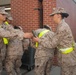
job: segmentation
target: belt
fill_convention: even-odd
[[[41,32],[38,36],[39,38],[43,36],[43,35],[49,31],[50,30],[45,30]],[[35,46],[38,47],[38,42],[36,42]]]
[[[72,52],[74,49],[73,47],[68,47],[70,48],[60,49],[59,49],[63,54],[67,54]]]

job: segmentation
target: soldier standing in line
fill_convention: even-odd
[[[40,44],[39,45],[37,41],[36,43],[36,47],[35,58],[35,70],[34,68],[35,75],[50,75],[50,70],[52,66],[53,62],[52,59],[54,55],[54,49],[48,48],[45,47]],[[46,36],[48,33],[50,36],[50,38],[54,38],[52,37],[54,34],[55,33],[51,31],[51,27],[46,25],[45,24],[44,28],[38,29],[34,31],[35,35],[37,36],[45,42],[41,43],[44,44],[49,41],[45,41],[45,39],[43,39],[47,37]],[[48,36],[48,38],[49,38],[49,37]]]
[[[15,37],[11,39],[9,39],[9,42],[7,47],[7,51],[6,55],[7,53],[6,58],[6,64],[5,62],[6,70],[8,75],[21,75],[20,69],[21,63],[22,65],[21,59],[24,51],[23,47],[24,49],[25,48],[25,44],[28,43],[25,41],[29,39],[25,39],[21,40],[19,38]],[[5,24],[9,24],[7,23],[10,22],[10,20],[13,20],[11,15],[9,15],[8,14],[7,19],[5,23]],[[19,26],[14,26],[14,29],[22,31],[22,28]],[[24,43],[24,47],[23,46]]]
[[[9,39],[9,42],[7,46],[6,58],[5,63],[6,70],[8,75],[21,75],[20,68],[21,64],[21,60],[23,53],[23,51],[22,40],[19,40],[19,38],[15,37],[11,39]],[[5,22],[6,25],[9,25],[10,21],[14,20],[13,19],[11,15],[8,15]],[[20,30],[20,28],[18,27],[13,27],[16,29]]]
[[[9,39],[8,47],[7,48],[7,52],[5,64],[7,73],[9,75],[21,75],[20,68],[21,64],[21,60],[23,53],[23,51],[22,40],[17,39],[19,38],[14,37],[13,39]]]
[[[31,36],[27,33],[23,33],[25,32],[19,30],[15,30],[11,25],[5,25],[4,22],[6,20],[6,16],[9,14],[6,12],[5,13],[5,8],[4,7],[0,7],[0,75],[1,75],[2,69],[3,68],[2,64],[3,60],[5,60],[6,49],[6,45],[3,39],[5,36],[5,38],[14,39],[12,38],[16,37],[20,40],[22,40],[25,35],[25,38],[27,38]]]
[[[10,30],[8,29],[4,26],[4,22],[6,18],[6,15],[9,13],[5,12],[4,8],[5,9],[4,7],[0,7],[0,39],[1,37],[0,41],[1,45],[0,43],[0,75],[1,75],[2,69],[3,68],[2,63],[5,59],[6,49],[6,44],[3,39],[5,37],[9,38],[13,38],[14,37],[19,35],[21,37],[21,34],[23,37],[24,33],[22,31],[20,35],[18,33],[18,31],[8,31]],[[7,27],[9,28],[9,26]]]
[[[49,15],[53,18],[53,21],[58,25],[57,30],[55,34],[52,39],[47,37],[52,37],[51,36],[47,34],[46,37],[47,38],[43,38],[45,39],[45,44],[43,44],[44,40],[37,38],[33,38],[35,42],[36,41],[37,42],[46,48],[53,48],[57,47],[58,49],[58,59],[59,65],[61,68],[61,75],[76,75],[76,56],[75,43],[71,30],[69,26],[65,21],[64,18],[66,18],[70,15],[63,9],[65,8],[55,8],[52,14]],[[47,41],[49,42],[46,42]]]

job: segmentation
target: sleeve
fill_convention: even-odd
[[[21,38],[19,39],[23,39],[24,32],[20,30],[15,29],[11,26],[7,26],[9,27],[6,27],[6,29],[2,28],[0,28],[0,37],[4,37],[11,38],[16,37],[14,36]]]
[[[47,37],[44,37],[40,38],[39,42],[40,44],[41,45],[45,47],[46,48],[53,48],[57,47],[57,46],[63,38],[65,35],[64,36],[64,31],[60,31],[62,32],[56,32],[55,34],[49,33],[45,36]]]
[[[16,34],[12,32],[6,30],[2,28],[0,28],[0,37],[12,37],[16,36]]]
[[[18,39],[19,37],[19,40],[23,40],[24,36],[25,33],[22,31],[18,29],[14,29],[15,36],[16,34]]]

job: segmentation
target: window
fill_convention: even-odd
[[[75,2],[76,4],[76,0],[72,0]]]
[[[10,4],[11,0],[0,0],[0,6],[5,6]]]
[[[11,6],[10,1],[12,0],[0,0],[0,7],[5,7],[5,9],[9,14],[11,9],[10,6]]]

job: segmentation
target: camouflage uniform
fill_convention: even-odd
[[[30,40],[29,39],[25,39],[25,37],[22,41],[23,47],[24,52],[26,50],[28,50],[28,47],[30,43]]]
[[[5,46],[2,38],[0,38],[0,75],[1,75],[1,74],[3,67],[3,63],[5,59],[6,51],[6,44]],[[1,34],[0,33],[0,35],[1,35]]]
[[[62,48],[72,47],[74,41],[72,33],[70,28],[67,23],[63,20],[62,20],[59,25],[58,24],[57,30],[54,36],[53,37],[54,38],[50,38],[51,36],[48,34],[47,33],[45,37],[47,38],[44,38],[44,41],[42,37],[39,41],[39,43],[40,45],[45,47],[46,48],[53,48],[57,47],[58,49]],[[75,61],[76,57],[76,52],[75,47],[74,49],[71,53],[65,54],[64,54],[60,51],[58,50],[58,58],[59,66],[61,66],[61,75],[76,75],[76,71],[75,73],[76,67],[76,59]],[[49,41],[44,43],[46,44],[43,44],[45,39],[45,41]]]
[[[21,38],[21,35],[23,35],[23,32],[21,32],[21,35],[19,35],[20,34],[20,32],[17,31],[14,31],[14,29],[13,30],[10,30],[11,27],[9,25],[8,28],[6,26],[4,26],[4,24],[1,26],[1,28],[0,28],[0,37],[1,37],[0,42],[1,44],[0,44],[0,73],[2,71],[2,63],[5,57],[5,54],[6,54],[6,45],[4,44],[2,37],[6,37],[10,39],[10,38],[13,38],[15,36],[19,35],[20,36],[18,39],[20,39],[20,40],[23,39]],[[19,33],[19,34],[18,33]]]
[[[14,37],[20,39],[18,40],[22,40],[24,35],[24,33],[22,31],[16,30],[10,25],[9,24],[7,25],[4,24],[5,18],[6,20],[6,15],[9,13],[5,12],[5,8],[4,7],[0,7],[0,75],[1,75],[1,72],[3,67],[2,62],[4,63],[3,60],[5,60],[6,52],[6,46],[5,42],[3,38],[6,38],[13,39]]]
[[[20,67],[22,63],[21,64],[21,59],[23,54],[23,50],[22,41],[23,38],[15,37],[11,38],[10,37],[9,42],[7,48],[6,58],[5,63],[6,70],[8,75],[21,75],[20,68]],[[11,27],[10,25],[9,31],[11,28],[11,31],[17,31],[18,34],[21,34],[18,32],[24,32],[22,30],[18,29],[13,29],[12,25]],[[8,27],[8,26],[7,25],[7,27]]]
[[[27,41],[29,44],[29,39],[23,39],[22,41],[17,38],[12,38],[14,39],[10,39],[9,42],[7,50],[6,63],[6,70],[8,75],[21,75],[20,68],[21,64],[22,64],[21,60],[23,53],[27,48],[28,50],[28,46]]]
[[[6,64],[6,70],[8,75],[21,75],[20,68],[21,64],[21,60],[23,53],[22,41],[17,38],[12,38],[14,39],[10,39],[9,42],[7,50],[6,62],[5,66]]]
[[[34,70],[36,74],[34,75],[45,75],[43,74],[49,75],[50,73],[50,69],[52,65],[52,58],[54,55],[54,49],[44,47],[43,45],[39,44],[37,48],[36,47],[35,58],[35,69]],[[43,39],[41,40],[45,41],[41,44],[46,44],[44,37],[45,39],[47,34],[48,35],[49,33],[50,37],[50,38],[54,38],[52,36],[55,34],[51,31],[50,31],[46,33],[39,39]],[[43,28],[43,29],[39,29],[35,31],[37,36],[38,36],[39,33],[47,29]],[[48,44],[48,41],[47,42]]]

